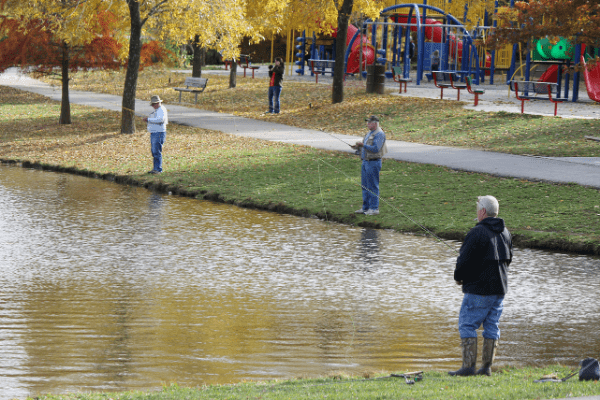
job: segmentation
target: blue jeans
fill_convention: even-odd
[[[166,137],[166,132],[152,132],[150,137],[151,145],[151,151],[153,158],[153,170],[155,171],[162,172],[162,150]]]
[[[269,89],[268,93],[269,103],[269,112],[272,113],[279,113],[280,111],[280,95],[282,90],[282,86],[270,86]]]
[[[503,305],[504,295],[489,295],[487,296],[465,293],[461,307],[459,317],[459,332],[461,338],[470,338],[477,337],[477,330],[482,324],[484,329],[482,336],[489,339],[498,340],[500,336],[499,322],[503,309]]]
[[[362,161],[361,172],[361,181],[363,200],[363,210],[375,210],[379,208],[379,176],[382,165],[381,159],[369,161],[365,160]]]

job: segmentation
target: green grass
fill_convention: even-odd
[[[173,384],[165,387],[158,392],[86,393],[58,396],[40,396],[35,398],[41,400],[155,400],[232,399],[338,399],[342,400],[357,399],[403,399],[426,400],[441,399],[470,400],[493,399],[516,400],[562,398],[578,396],[600,395],[599,383],[590,381],[580,382],[577,375],[564,382],[533,383],[544,375],[554,373],[562,378],[569,375],[572,371],[562,366],[550,366],[543,368],[525,368],[521,369],[505,368],[489,377],[450,377],[444,372],[424,371],[423,380],[408,386],[402,378],[386,378],[389,374],[370,377],[350,377],[341,375],[316,379],[297,379],[282,381],[246,382],[230,385],[216,385],[197,388],[186,388]]]

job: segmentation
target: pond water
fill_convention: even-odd
[[[172,382],[187,386],[232,383],[250,379],[309,377],[327,373],[455,369],[461,363],[456,317],[463,294],[451,278],[456,255],[445,245],[429,238],[346,226],[318,220],[263,212],[166,195],[94,179],[0,165],[0,268],[0,400],[81,391],[153,390]],[[575,366],[583,357],[600,355],[600,339],[596,333],[600,322],[600,259],[516,248],[501,327],[503,332],[496,365],[538,365],[557,362]],[[460,242],[448,242],[449,246],[458,249]]]

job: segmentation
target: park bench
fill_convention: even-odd
[[[249,69],[252,71],[252,78],[256,77],[255,76],[255,71],[260,68],[258,67],[260,66],[252,66],[251,63],[251,57],[248,55],[241,55],[239,61],[238,65],[244,70],[243,75],[244,79],[246,76],[246,70]]]
[[[474,106],[478,106],[478,101],[479,95],[481,95],[485,93],[484,89],[477,88],[473,88],[472,85],[472,79],[469,75],[465,77],[466,81],[467,89],[469,93],[475,96],[474,101]]]
[[[459,76],[453,73],[448,73],[450,81],[451,87],[456,90],[457,90],[457,101],[461,100],[460,99],[460,90],[467,89],[467,85],[465,84],[456,83],[456,80]]]
[[[554,104],[554,115],[557,115],[557,104],[568,100],[568,98],[563,98],[559,97],[558,88],[558,84],[554,83],[529,81],[510,81],[510,89],[514,91],[517,99],[521,102],[521,113],[524,113],[524,102],[531,100],[548,100]],[[554,91],[556,92],[556,97],[551,93]]]
[[[248,55],[240,55],[236,62],[240,67],[244,64],[248,65],[250,61],[250,56]],[[225,70],[228,70],[229,66],[233,64],[234,61],[231,59],[223,61],[225,65]]]
[[[316,83],[318,83],[318,78],[319,74],[324,75],[329,72],[333,77],[333,73],[335,62],[334,60],[309,59],[309,65],[312,73],[315,75]]]
[[[197,97],[198,93],[202,93],[205,89],[207,85],[208,78],[201,78],[187,77],[184,82],[185,88],[177,87],[173,88],[174,90],[179,91],[179,101],[181,104],[181,98],[182,92],[191,92],[195,94],[195,102],[197,105]]]
[[[449,81],[449,73],[448,73],[441,71],[432,71],[433,78],[434,80],[434,84],[436,87],[441,89],[441,97],[439,98],[443,99],[443,92],[444,88],[452,88],[452,84],[450,83],[446,83],[446,81]]]
[[[404,83],[404,91],[406,94],[407,90],[407,84],[408,82],[412,82],[412,79],[408,78],[403,78],[403,71],[402,67],[397,66],[393,67],[392,66],[393,74],[393,79],[395,82],[399,82],[399,93],[402,93],[402,86]]]
[[[252,66],[251,63],[251,56],[249,55],[240,55],[238,59],[237,58],[237,63],[242,69],[243,67],[243,77],[246,77],[246,70],[249,69],[252,71],[252,78],[256,77],[255,76],[255,71],[260,68],[258,67],[260,66]],[[225,70],[228,70],[229,66],[233,63],[233,60],[225,60],[224,62],[225,66]]]

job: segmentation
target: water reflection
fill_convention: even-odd
[[[361,230],[360,244],[359,247],[359,253],[365,266],[369,266],[378,262],[379,260],[378,255],[380,250],[379,235],[379,230],[366,228]]]
[[[0,400],[52,392],[157,388],[171,381],[190,386],[234,382],[246,379],[309,376],[340,370],[357,373],[367,370],[455,369],[460,357],[456,324],[462,295],[451,278],[455,257],[446,247],[428,238],[350,227],[149,193],[143,189],[120,186],[101,181],[11,167],[0,167],[0,201],[5,207],[0,219],[0,360]],[[503,317],[499,364],[536,364],[554,362],[574,365],[587,356],[598,356],[600,341],[594,333],[599,323],[599,259],[518,249],[510,273],[511,288]]]

